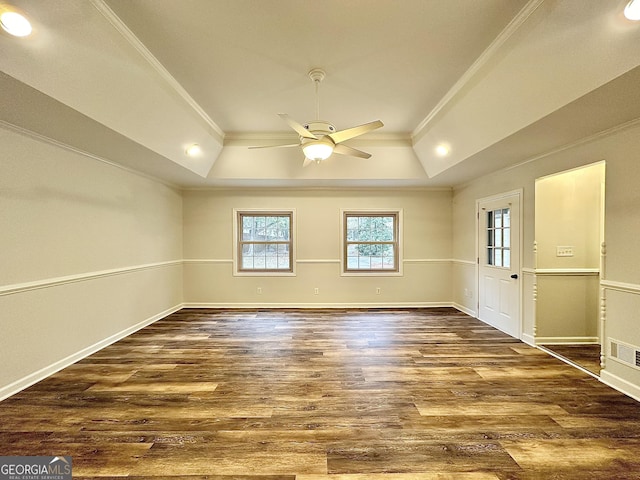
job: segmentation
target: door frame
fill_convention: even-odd
[[[484,233],[484,225],[480,223],[481,204],[489,202],[502,200],[517,197],[519,206],[518,212],[519,230],[518,258],[519,262],[518,279],[517,312],[516,316],[518,326],[517,330],[518,334],[517,338],[521,341],[523,334],[523,316],[522,312],[523,298],[523,278],[522,274],[523,266],[523,234],[524,230],[523,225],[523,188],[513,190],[477,199],[475,203],[475,217],[476,221],[475,234],[475,250],[476,254],[475,277],[476,283],[475,287],[476,295],[476,310],[478,319],[480,319],[480,254],[480,235]],[[483,229],[482,233],[479,228]]]

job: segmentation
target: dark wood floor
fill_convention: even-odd
[[[232,480],[329,480],[640,479],[640,404],[542,351],[529,347],[453,309],[413,309],[409,310],[291,310],[285,311],[183,310],[164,319],[0,403],[0,455],[72,455],[76,478],[156,478]]]
[[[580,366],[597,375],[600,375],[600,362],[601,346],[598,344],[555,344],[553,345],[544,345],[545,348]]]

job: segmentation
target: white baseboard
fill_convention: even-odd
[[[521,340],[525,343],[533,347],[537,346],[536,345],[536,340],[534,336],[524,333],[522,333]]]
[[[451,304],[452,307],[462,312],[475,318],[477,316],[477,312],[464,306],[454,302],[454,303]]]
[[[636,385],[625,380],[609,372],[605,369],[600,371],[600,381],[605,384],[621,392],[639,402],[640,402],[640,386]]]
[[[182,308],[214,308],[218,309],[223,308],[286,308],[314,309],[349,308],[424,308],[447,307],[454,307],[450,302],[421,302],[399,303],[248,303],[204,303],[192,302],[182,304]]]
[[[535,339],[535,345],[543,345],[576,344],[599,344],[599,340],[598,337],[541,337],[537,336]]]
[[[40,381],[98,351],[165,317],[181,309],[183,304],[179,304],[157,314],[102,340],[50,365],[28,375],[6,386],[0,387],[0,401],[5,399],[27,388]]]

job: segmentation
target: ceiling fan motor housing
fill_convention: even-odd
[[[307,123],[303,125],[305,129],[316,135],[326,135],[337,132],[335,126],[325,121],[319,120],[315,120],[317,121]]]

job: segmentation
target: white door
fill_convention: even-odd
[[[514,337],[521,338],[520,307],[520,193],[516,192],[497,198],[495,197],[478,201],[478,318],[483,321]]]

